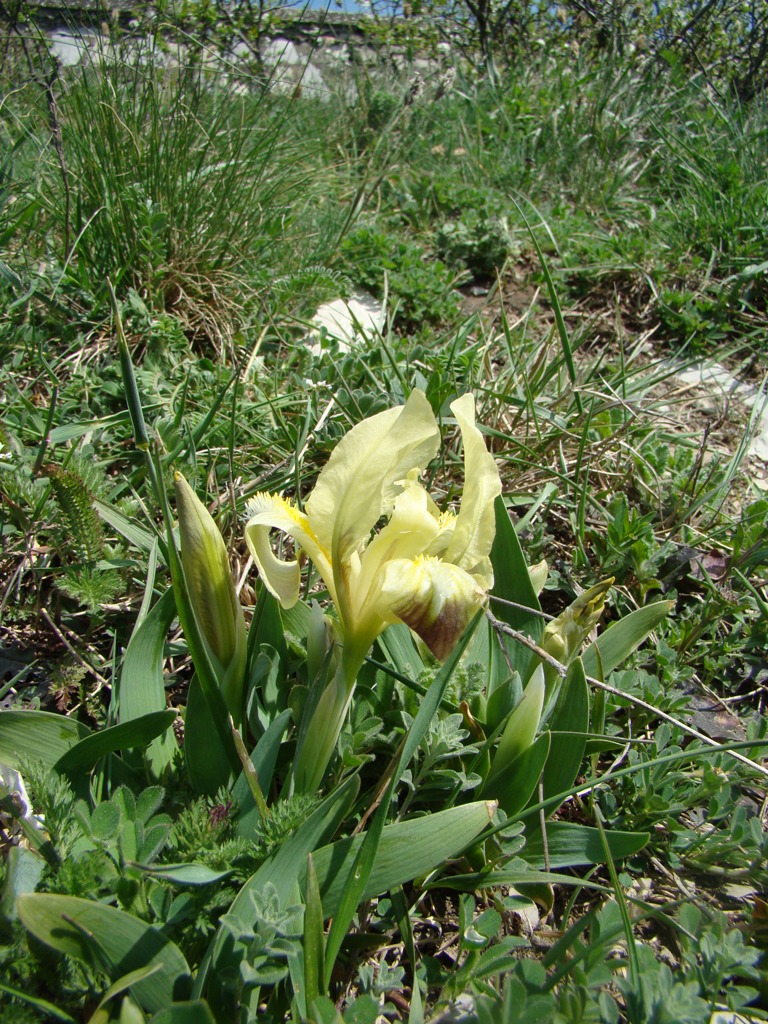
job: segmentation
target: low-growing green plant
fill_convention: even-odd
[[[469,209],[461,214],[457,219],[446,221],[436,232],[436,245],[439,255],[450,264],[464,267],[476,278],[491,278],[498,272],[502,271],[507,260],[515,251],[508,224],[498,217],[488,217]]]
[[[621,583],[627,582],[630,575],[642,598],[651,590],[662,587],[657,578],[658,570],[676,547],[671,543],[658,543],[654,528],[657,517],[653,511],[640,516],[636,510],[630,508],[625,495],[617,494],[612,500],[607,510],[608,518],[605,530],[595,531],[590,534],[590,543],[599,560],[602,572],[612,574]]]
[[[379,298],[387,294],[395,313],[395,323],[412,332],[427,324],[434,325],[455,319],[458,311],[458,296],[454,290],[458,276],[439,260],[430,259],[417,243],[394,233],[361,226],[350,234],[341,245],[344,272],[356,283],[368,289]]]

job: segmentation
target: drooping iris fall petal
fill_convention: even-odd
[[[457,566],[432,556],[420,556],[413,560],[395,560],[388,563],[385,570],[378,602],[378,609],[383,618],[406,623],[425,643],[438,659],[443,660],[448,656],[477,611],[485,601],[486,593],[469,573]]]
[[[482,585],[488,589],[493,585],[493,577],[489,556],[495,533],[495,521],[494,500],[501,492],[501,482],[494,458],[487,450],[484,439],[475,422],[475,404],[472,394],[466,394],[452,403],[451,409],[460,426],[464,450],[465,479],[461,504],[454,529],[444,555],[445,560],[458,566],[482,580]]]
[[[311,558],[324,580],[334,602],[336,598],[329,553],[321,544],[312,528],[308,516],[299,510],[290,502],[277,495],[259,493],[248,504],[249,520],[245,529],[246,542],[266,587],[278,600],[283,607],[290,608],[298,601],[300,586],[300,569],[298,560],[281,560],[274,554],[270,540],[271,529],[277,529],[288,535]]]

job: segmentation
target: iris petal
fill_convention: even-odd
[[[438,532],[428,547],[425,550],[423,554],[443,557],[452,538],[456,523],[456,515],[450,510],[446,510],[438,514]]]
[[[335,603],[336,597],[334,582],[329,557],[312,530],[308,517],[297,509],[288,501],[277,495],[261,493],[256,495],[248,504],[249,519],[245,528],[246,542],[267,588],[285,608],[292,607],[298,599],[300,588],[300,570],[298,562],[279,559],[273,552],[270,541],[270,531],[275,528],[291,536],[297,545],[306,552],[323,578]]]
[[[445,551],[444,558],[477,577],[477,582],[488,590],[493,584],[493,577],[489,556],[495,534],[495,521],[494,500],[501,492],[501,482],[494,458],[487,450],[483,436],[475,424],[475,403],[472,394],[466,394],[452,403],[451,409],[460,426],[464,449],[465,479],[461,505],[450,541]]]
[[[359,581],[359,594],[362,600],[366,599],[370,588],[382,566],[393,559],[413,559],[428,547],[439,531],[438,520],[431,509],[434,504],[425,489],[414,480],[408,480],[401,494],[396,498],[393,513],[389,521],[371,541],[361,559],[362,572]]]
[[[446,658],[484,601],[486,594],[474,578],[462,568],[434,557],[422,557],[412,560],[398,559],[387,563],[379,598],[379,613],[389,621],[399,620],[405,623],[424,641],[435,656],[441,660]]]
[[[332,551],[334,569],[340,565],[365,542],[380,517],[392,511],[395,498],[410,471],[424,469],[438,451],[439,431],[429,403],[422,392],[414,389],[405,405],[384,411],[360,422],[339,442],[321,473],[306,506],[312,529],[325,548]]]

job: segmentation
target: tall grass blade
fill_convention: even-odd
[[[557,292],[546,260],[535,233],[524,212],[514,196],[510,196],[528,231],[538,256],[545,279],[552,307],[566,365],[571,383],[574,388],[574,398],[579,415],[583,415],[583,405],[580,394],[576,386],[577,382],[576,370],[569,338]]]
[[[600,808],[594,805],[595,819],[611,881],[614,890],[614,894],[621,916],[627,948],[630,971],[630,978],[632,986],[635,990],[639,987],[640,973],[636,943],[626,901],[616,868]]]

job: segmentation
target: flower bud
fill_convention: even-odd
[[[564,665],[568,665],[577,656],[584,641],[599,620],[603,612],[607,593],[613,583],[613,576],[599,583],[583,593],[555,619],[547,624],[539,645],[549,654]]]
[[[602,615],[607,594],[615,579],[611,577],[597,584],[583,593],[556,618],[547,624],[539,644],[549,655],[566,667],[579,655],[583,644]],[[544,675],[546,690],[543,718],[548,717],[554,706],[562,684],[562,678],[552,666],[544,665]]]
[[[246,647],[246,633],[243,612],[234,587],[226,548],[219,530],[210,514],[183,476],[178,471],[175,475],[176,500],[180,534],[182,560],[190,602],[216,671],[226,704],[236,724],[241,723]]]

